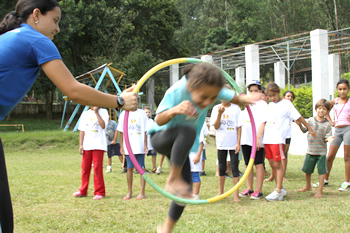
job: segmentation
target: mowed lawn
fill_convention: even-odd
[[[71,195],[80,187],[80,172],[81,156],[78,152],[78,133],[66,132],[59,130],[15,132],[4,132],[0,133],[4,146],[13,205],[15,226],[15,232],[156,232],[156,227],[166,218],[170,200],[160,195],[147,184],[146,191],[147,199],[138,201],[133,198],[127,201],[121,199],[127,192],[126,175],[121,173],[119,158],[113,158],[113,173],[104,174],[106,189],[106,197],[99,201],[93,200],[93,176],[91,175],[89,190],[89,196],[84,198],[75,198]],[[233,196],[212,204],[187,206],[174,232],[350,232],[350,227],[348,223],[350,204],[350,192],[339,192],[338,189],[344,180],[344,162],[342,158],[336,158],[331,175],[330,185],[324,189],[324,197],[320,199],[313,199],[316,189],[311,192],[301,193],[296,191],[305,185],[304,175],[300,170],[305,156],[299,155],[289,155],[289,160],[287,176],[289,181],[283,184],[289,193],[282,202],[268,202],[264,199],[259,200],[241,199],[241,203],[233,203]],[[215,141],[208,137],[206,170],[207,176],[202,177],[201,199],[213,198],[218,192],[218,180],[215,176],[216,151]],[[163,188],[169,171],[168,160],[164,161],[163,173],[160,175],[148,174],[158,185]],[[274,190],[275,183],[264,183],[263,189],[264,197]],[[134,190],[133,197],[137,196],[140,186],[139,175],[134,175]],[[225,192],[233,187],[233,179],[226,179]],[[151,158],[147,157],[146,166],[151,169]],[[313,183],[318,181],[317,171],[312,177]],[[240,165],[240,170],[244,171],[243,160]],[[240,192],[246,187],[244,182]],[[270,172],[269,164],[266,169]]]

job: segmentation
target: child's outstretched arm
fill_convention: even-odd
[[[299,127],[302,132],[305,133],[309,130],[305,127],[303,125],[301,122],[300,123],[298,119],[297,121],[294,122],[299,126]]]
[[[303,124],[305,126],[306,126],[309,132],[314,139],[316,139],[316,134],[315,132],[311,127],[305,120],[302,116],[301,117],[297,119],[297,120]]]
[[[249,106],[247,105],[252,104],[264,98],[264,94],[260,93],[254,93],[256,94],[244,95],[235,95],[233,99],[230,102],[237,105],[244,107]]]
[[[329,114],[329,111],[326,116],[326,118],[331,124],[333,128],[335,125],[335,124],[332,120]],[[333,108],[335,101],[335,99],[333,99],[330,101],[331,105],[331,110]]]
[[[193,114],[194,107],[190,101],[187,100],[182,102],[178,105],[162,112],[158,114],[155,120],[158,125],[161,126],[167,124],[171,119],[177,115],[189,115]]]

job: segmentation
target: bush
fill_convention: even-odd
[[[292,86],[291,87],[291,91],[293,91],[295,95],[295,99],[293,103],[293,104],[299,112],[304,118],[308,118],[313,116],[313,106],[312,91],[312,87],[304,86],[301,87],[297,89]],[[288,91],[288,87],[284,88],[281,92],[282,94],[287,91]]]

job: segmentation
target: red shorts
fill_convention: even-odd
[[[265,148],[265,157],[269,160],[273,159],[275,162],[282,161],[280,160],[285,159],[284,150],[284,144],[264,144]]]

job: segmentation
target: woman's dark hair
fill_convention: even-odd
[[[38,8],[40,10],[41,14],[45,15],[47,12],[53,10],[56,6],[59,7],[59,4],[54,0],[18,0],[17,5],[16,3],[15,11],[13,11],[5,15],[5,16],[0,23],[0,35],[6,32],[14,29],[19,27],[22,23],[26,22],[28,18],[32,13],[34,9]]]
[[[185,66],[183,70],[183,74],[187,76],[186,77],[191,88],[193,89],[197,89],[204,85],[212,86],[216,86],[222,89],[225,83],[225,78],[222,73],[220,69],[214,65],[211,64],[206,62],[202,62],[198,64],[193,64]]]
[[[295,99],[295,95],[293,91],[286,91],[285,93],[284,91],[283,97],[284,97],[289,93],[291,93],[293,97],[293,101]]]
[[[337,89],[338,85],[342,84],[346,84],[348,87],[349,89],[349,81],[345,79],[341,79],[337,82],[336,87]]]

